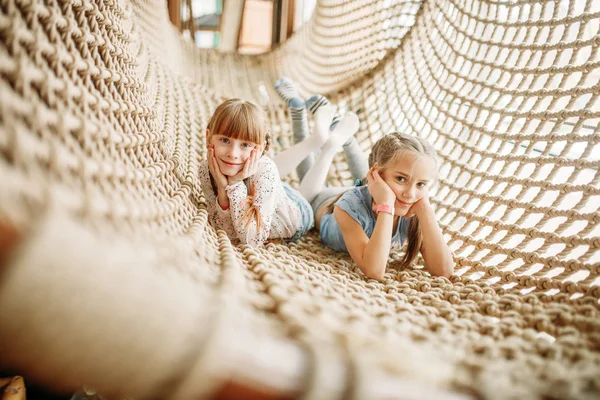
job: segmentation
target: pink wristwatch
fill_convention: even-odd
[[[382,212],[392,214],[390,215],[394,216],[394,208],[391,206],[390,205],[381,203],[376,206],[376,212]]]

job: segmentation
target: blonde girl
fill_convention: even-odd
[[[265,155],[270,145],[270,136],[267,117],[263,109],[254,103],[238,99],[229,99],[218,106],[208,123],[206,133],[208,152],[207,159],[200,164],[200,178],[211,225],[226,232],[231,239],[238,239],[242,244],[259,245],[270,239],[296,240],[306,233],[314,224],[314,214],[305,197],[312,196],[324,183],[326,176],[320,169],[328,170],[334,155],[341,147],[358,129],[358,119],[353,113],[345,117],[334,131],[328,131],[334,115],[333,107],[323,107],[315,116],[315,129],[307,139],[280,153],[273,160]],[[281,181],[281,176],[287,175],[306,157],[320,149],[320,154],[316,164],[305,174],[298,191]]]
[[[432,275],[449,277],[452,273],[454,264],[452,254],[445,241],[429,200],[429,191],[437,177],[437,165],[434,148],[422,138],[399,133],[390,133],[379,140],[373,147],[368,160],[369,168],[365,185],[349,189],[332,188],[323,190],[311,203],[323,243],[337,251],[348,253],[367,277],[379,280],[383,278],[391,249],[406,245],[406,252],[402,260],[402,266],[409,266],[420,251],[427,269]],[[344,191],[340,197],[340,190]]]
[[[429,201],[429,190],[437,178],[437,166],[434,148],[427,142],[420,138],[399,133],[392,133],[385,136],[374,145],[368,160],[351,134],[342,144],[350,171],[355,181],[367,184],[356,188],[325,187],[325,177],[329,169],[330,161],[321,157],[313,164],[310,156],[297,167],[298,175],[302,177],[306,170],[313,171],[317,167],[324,176],[315,182],[311,191],[300,191],[310,203],[316,218],[315,225],[319,229],[322,242],[336,251],[349,253],[367,277],[381,280],[385,272],[390,250],[406,244],[407,248],[401,265],[409,266],[420,251],[428,271],[433,275],[450,276],[454,266],[452,255],[444,239]],[[275,83],[276,91],[288,104],[292,118],[293,139],[301,142],[308,134],[307,110],[317,117],[324,108],[333,108],[327,98],[321,95],[315,95],[304,101],[290,78],[282,78]],[[344,117],[335,115],[329,128],[333,134]]]

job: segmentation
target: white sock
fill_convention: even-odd
[[[329,171],[331,165],[337,151],[330,147],[324,146],[321,152],[317,157],[316,161],[313,166],[309,169],[301,183],[299,189],[299,191],[308,202],[312,202],[321,191],[325,188],[325,184]]]
[[[351,138],[355,135],[359,127],[359,120],[355,113],[349,112],[344,115],[340,121],[330,133],[329,138],[325,146],[332,148],[337,152],[342,149],[342,146]],[[321,107],[317,113],[322,109],[326,107]]]
[[[330,136],[330,132],[329,128],[334,117],[336,109],[331,105],[327,105],[319,108],[319,110],[314,114],[315,122],[313,132],[311,136],[317,136],[321,142],[321,145],[325,144],[328,140]]]
[[[339,123],[329,135],[329,138],[322,148],[314,165],[309,169],[300,185],[299,191],[307,201],[312,202],[317,195],[324,189],[329,170],[336,153],[341,150],[345,142],[357,132],[359,125],[358,117],[353,113],[348,113],[341,119]],[[328,127],[332,119],[326,119],[324,115],[318,123],[325,124],[326,121]],[[320,112],[321,108],[315,116]]]
[[[273,159],[278,168],[281,179],[290,173],[310,154],[320,149],[323,144],[321,139],[316,136],[312,135],[310,137],[277,154]],[[310,168],[307,171],[313,168],[314,164],[311,164]],[[307,177],[305,173],[304,178]]]

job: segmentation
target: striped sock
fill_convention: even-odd
[[[327,98],[321,95],[314,95],[306,101],[306,106],[313,115],[316,113],[319,108],[325,105],[331,104]],[[340,113],[336,113],[333,119],[330,127],[330,131],[334,129],[339,122],[341,118]]]
[[[275,89],[283,100],[285,100],[289,107],[292,120],[293,143],[296,144],[306,139],[309,135],[309,129],[305,103],[299,94],[295,86],[291,80],[285,77],[278,80],[275,84]],[[314,162],[312,153],[300,163],[296,169],[299,179],[302,180],[307,172],[312,166]]]
[[[288,78],[284,77],[275,82],[275,88],[277,92],[283,100],[285,100],[290,108],[300,108],[306,106],[304,101],[299,94],[293,82]]]

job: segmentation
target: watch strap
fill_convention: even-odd
[[[390,215],[394,216],[394,208],[388,204],[386,204],[380,203],[382,204],[377,204],[376,208],[376,212],[382,212],[392,214]]]

